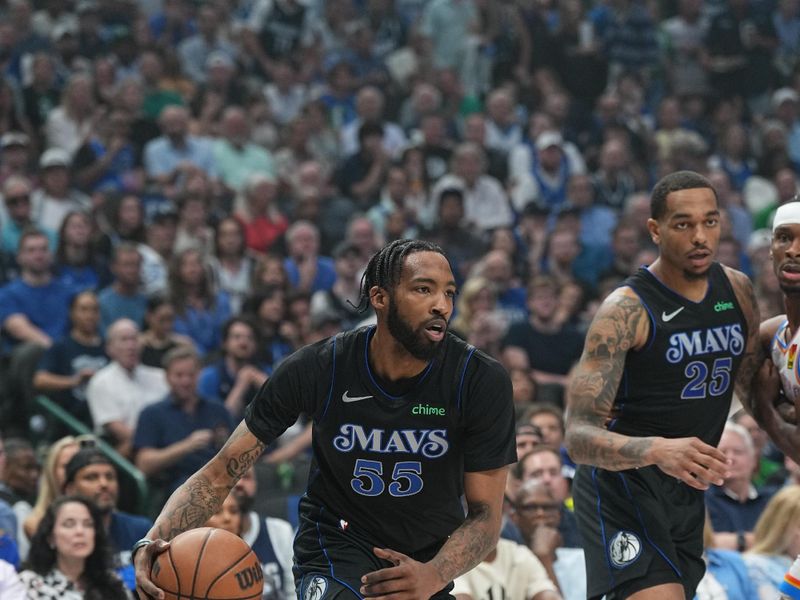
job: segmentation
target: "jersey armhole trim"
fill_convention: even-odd
[[[779,350],[783,353],[785,353],[791,341],[784,343],[781,338],[783,337],[783,332],[788,324],[788,318],[778,327],[773,337],[773,341],[778,344]]]
[[[334,387],[336,370],[336,361],[337,347],[336,349],[337,340],[339,336],[337,334],[333,339],[332,359],[331,376],[331,380],[329,390],[323,410],[323,411],[319,419],[321,421],[325,416],[327,412],[331,399]]]
[[[460,413],[461,409],[462,391],[465,377],[469,362],[471,358],[476,350],[475,346],[470,346],[465,358],[463,368],[461,372],[459,384],[457,394],[457,409]]]

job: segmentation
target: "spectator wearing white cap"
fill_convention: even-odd
[[[41,172],[41,186],[32,193],[32,219],[37,226],[45,230],[58,231],[62,222],[68,213],[72,211],[87,211],[91,209],[91,201],[89,197],[71,186],[70,168],[71,162],[70,154],[62,148],[50,148],[41,155],[39,165]]]
[[[561,183],[565,185],[571,175],[587,173],[585,161],[575,144],[563,139],[551,115],[540,111],[531,114],[528,123],[527,138],[511,150],[508,161],[509,179],[513,204],[517,211],[521,212],[526,205],[533,200],[539,201],[541,205],[550,207],[548,203],[542,201],[545,195],[549,196],[552,190],[561,191]],[[562,173],[562,166],[567,173]]]

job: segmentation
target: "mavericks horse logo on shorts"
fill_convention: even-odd
[[[303,598],[305,600],[321,600],[324,596],[328,586],[328,582],[324,577],[318,576],[314,576],[311,580],[306,588]]]
[[[625,531],[619,531],[611,540],[609,547],[609,557],[612,564],[618,568],[623,568],[634,562],[639,556],[641,552],[641,542],[637,535],[631,532]]]

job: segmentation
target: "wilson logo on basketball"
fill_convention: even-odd
[[[240,571],[235,573],[235,576],[240,589],[244,590],[249,588],[258,582],[262,581],[263,577],[263,573],[260,564],[256,564],[253,566],[247,567]]]

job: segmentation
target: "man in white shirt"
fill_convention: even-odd
[[[456,579],[452,593],[457,600],[488,600],[501,598],[507,600],[561,600],[561,596],[547,574],[541,562],[527,547],[505,539],[500,539],[496,548],[479,564],[472,570]]]
[[[373,86],[366,86],[359,91],[356,98],[356,110],[358,117],[342,129],[341,136],[342,152],[344,156],[349,156],[359,151],[358,131],[361,125],[366,122],[379,123],[383,129],[383,137],[382,144],[384,149],[390,157],[396,156],[407,144],[407,138],[401,127],[398,124],[384,120],[384,113],[385,101],[383,93],[377,88]]]
[[[140,364],[140,347],[138,341],[139,330],[136,324],[129,319],[119,319],[110,325],[107,331],[107,352],[112,362],[97,372],[90,380],[87,389],[87,399],[95,427],[112,438],[116,449],[125,456],[130,456],[132,438],[140,412],[147,406],[165,397],[169,390],[163,369],[155,368]]]
[[[453,154],[451,171],[438,180],[431,193],[431,200],[429,204],[432,214],[438,214],[438,201],[442,191],[448,188],[457,188],[462,190],[464,194],[465,220],[479,231],[487,231],[494,228],[511,226],[513,222],[513,215],[507,194],[498,180],[486,174],[487,162],[485,153],[481,147],[468,141],[458,146]]]

